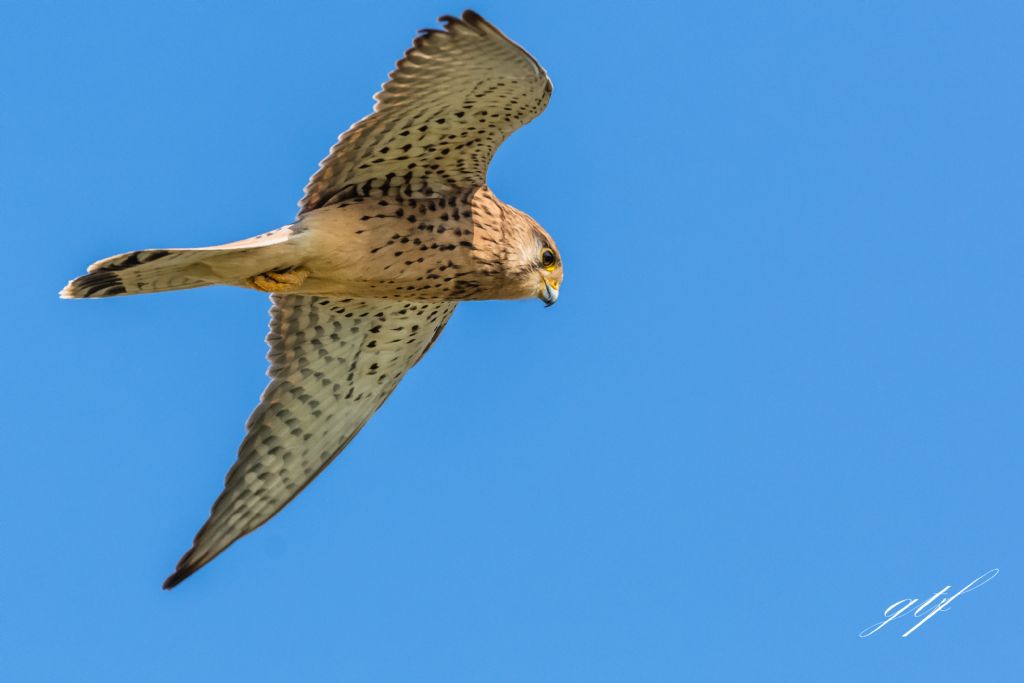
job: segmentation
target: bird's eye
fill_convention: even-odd
[[[541,265],[548,270],[553,270],[556,264],[557,258],[553,250],[549,248],[544,248],[541,253]]]

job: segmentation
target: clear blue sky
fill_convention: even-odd
[[[253,292],[219,289],[100,301],[59,301],[57,290],[95,259],[133,248],[214,244],[290,223],[302,187],[338,133],[370,110],[372,95],[418,29],[464,7],[430,1],[374,3],[1,3],[0,8],[0,223],[5,233],[0,549],[0,678],[11,681],[864,681],[1022,680],[1023,619],[1024,275],[1024,8],[1013,2],[481,3],[473,7],[537,55],[556,83],[549,110],[502,148],[489,176],[497,195],[531,213],[555,235],[567,264],[562,300],[549,311],[537,302],[462,305],[441,340],[339,460],[284,512],[171,593],[159,587],[205,518],[264,383],[266,298]],[[857,635],[895,601],[960,587],[993,567],[1002,573],[903,639],[909,617],[864,640]]]

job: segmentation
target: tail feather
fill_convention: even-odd
[[[217,284],[245,286],[249,277],[269,271],[291,268],[301,261],[301,248],[293,240],[299,233],[290,225],[248,239],[217,246],[181,249],[155,249],[135,251],[112,256],[92,264],[87,270],[87,274],[70,281],[60,293],[61,298],[93,298],[188,289]]]
[[[122,295],[187,289],[214,284],[211,280],[201,279],[188,271],[210,254],[200,249],[157,249],[135,251],[110,257],[92,264],[87,274],[70,281],[60,292],[60,297],[68,299],[109,297]]]

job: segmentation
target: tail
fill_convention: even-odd
[[[186,249],[162,249],[134,251],[106,258],[89,266],[87,274],[70,281],[60,293],[62,299],[94,298],[188,289],[218,284],[244,286],[251,276],[270,271],[294,266],[299,255],[294,238],[298,234],[291,225],[252,238],[217,246]]]
[[[126,253],[107,258],[90,265],[87,274],[70,281],[60,292],[60,297],[68,299],[110,297],[122,295],[187,289],[211,285],[214,281],[198,278],[192,270],[211,254],[204,249],[175,249],[171,250],[143,250]]]

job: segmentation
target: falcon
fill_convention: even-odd
[[[549,306],[557,300],[563,277],[561,257],[550,235],[529,215],[499,200],[486,185],[486,172],[496,149],[508,136],[543,112],[553,89],[547,74],[534,58],[478,14],[467,10],[461,17],[441,16],[442,29],[422,29],[376,96],[373,112],[342,134],[306,187],[296,222],[258,236],[214,247],[136,250],[97,261],[59,293],[62,298],[94,298],[229,285],[271,293],[268,385],[246,425],[246,433],[209,517],[163,587],[172,589],[246,534],[264,524],[304,489],[348,444],[436,340],[459,301],[538,298]]]

